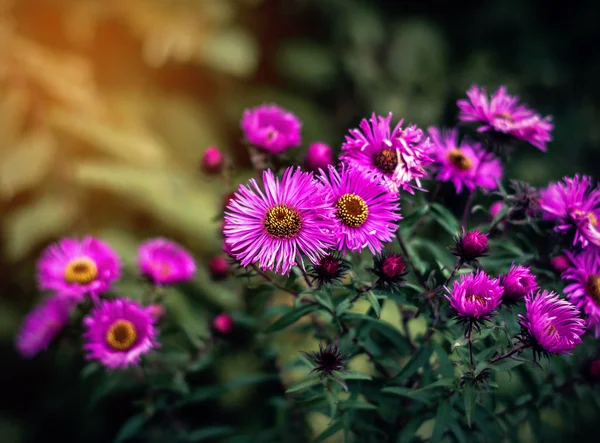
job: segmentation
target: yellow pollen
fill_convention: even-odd
[[[586,291],[589,296],[597,306],[600,306],[600,275],[589,275],[586,285]]]
[[[458,169],[463,171],[467,171],[471,169],[473,165],[471,160],[462,153],[460,149],[456,148],[450,151],[447,156],[449,161]]]
[[[496,118],[499,118],[510,121],[510,122],[514,122],[514,120],[513,116],[509,113],[505,111],[506,112],[502,112],[495,115]]]
[[[268,234],[275,238],[282,239],[295,237],[300,230],[302,225],[300,216],[298,211],[285,205],[277,205],[268,210],[263,221],[263,225]]]
[[[580,210],[575,210],[573,214],[577,217],[586,217],[591,225],[595,228],[599,227],[598,226],[598,220],[594,213],[590,212],[584,212]]]
[[[358,227],[362,226],[368,217],[369,211],[367,204],[362,198],[355,194],[349,193],[341,196],[337,201],[335,205],[337,209],[336,216],[346,225],[350,227]]]
[[[551,323],[549,323],[543,330],[543,331],[546,335],[550,337],[555,335],[557,334],[557,330],[555,326]]]
[[[64,278],[67,283],[87,284],[94,280],[97,276],[98,270],[95,262],[87,257],[82,257],[71,260],[67,265],[64,272]]]
[[[475,294],[469,294],[471,295],[467,295],[466,299],[472,301],[472,302],[476,302],[483,306],[487,306],[487,302],[485,298]]]
[[[152,264],[152,269],[157,273],[160,278],[165,278],[169,276],[171,272],[171,270],[170,266],[166,263],[161,262],[157,262],[157,263]]]
[[[383,172],[387,174],[392,174],[396,168],[398,164],[398,155],[394,149],[386,148],[373,155],[373,161],[376,167]]]
[[[118,351],[125,351],[130,349],[134,345],[137,338],[137,332],[133,323],[127,320],[120,319],[113,323],[108,330],[106,334],[106,340],[109,346]]]

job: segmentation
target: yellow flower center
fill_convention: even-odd
[[[171,272],[171,268],[169,264],[167,263],[161,262],[157,262],[152,264],[152,268],[155,273],[161,278],[165,278],[169,276]]]
[[[277,205],[268,210],[263,221],[263,225],[265,229],[272,237],[280,239],[296,237],[302,226],[301,219],[298,211],[285,205]]]
[[[127,320],[120,319],[116,321],[111,325],[106,334],[106,340],[109,346],[116,350],[123,351],[129,350],[134,345],[137,338],[137,332],[133,323]]]
[[[98,270],[95,262],[87,257],[72,259],[67,265],[65,269],[64,276],[65,281],[69,283],[87,284],[94,280],[97,276]]]
[[[575,210],[573,214],[577,217],[586,217],[591,225],[595,228],[599,227],[598,226],[598,220],[594,213],[590,212],[584,212],[580,210]]]
[[[510,122],[514,122],[514,120],[513,116],[509,113],[505,111],[505,112],[498,113],[494,116],[497,118],[498,118],[510,121]]]
[[[471,295],[467,295],[466,299],[472,301],[472,302],[476,302],[483,306],[487,306],[487,302],[485,298],[480,296],[481,295],[473,294],[469,294]]]
[[[450,150],[447,156],[451,164],[458,169],[463,171],[467,171],[471,169],[473,165],[471,160],[461,152],[461,150],[457,148]]]
[[[547,336],[551,337],[557,334],[557,330],[555,326],[551,323],[549,323],[543,330],[543,331]]]
[[[337,201],[335,205],[337,209],[336,216],[346,225],[350,227],[358,227],[362,226],[368,217],[369,211],[367,204],[360,196],[352,193],[348,193],[341,196]]]
[[[376,167],[381,171],[387,174],[392,174],[397,166],[398,164],[398,156],[395,150],[390,148],[386,148],[373,155],[373,161]]]
[[[586,292],[597,306],[600,306],[600,276],[596,275],[589,275],[586,286]]]

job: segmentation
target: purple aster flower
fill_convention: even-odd
[[[383,242],[391,241],[398,226],[397,221],[402,218],[399,212],[399,199],[397,195],[388,192],[376,179],[366,171],[361,170],[342,164],[340,172],[333,166],[329,166],[329,174],[322,172],[320,178],[335,210],[337,248],[344,254],[346,250],[359,251],[368,246],[372,254],[378,254],[383,248]]]
[[[195,273],[196,269],[196,265],[194,260],[190,253],[179,245],[169,240],[162,238],[157,238],[148,240],[141,244],[138,250],[138,266],[141,273],[151,279],[154,283],[164,285],[170,285],[186,281],[191,279]]]
[[[326,169],[329,165],[334,163],[333,157],[333,153],[331,148],[328,144],[321,142],[314,142],[308,147],[306,156],[305,161],[305,165],[307,169],[313,170]]]
[[[391,112],[386,118],[376,116],[373,112],[370,122],[365,119],[361,121],[359,129],[351,129],[341,149],[345,152],[339,158],[352,166],[373,174],[379,180],[392,192],[397,192],[401,189],[413,194],[413,188],[420,189],[420,178],[427,176],[425,167],[433,161],[428,154],[431,144],[428,138],[424,137],[422,130],[413,125],[402,129],[403,119],[398,123],[390,133]]]
[[[551,132],[553,128],[550,116],[543,117],[519,103],[518,97],[508,95],[504,86],[500,87],[489,100],[486,90],[474,84],[467,93],[468,99],[457,100],[457,105],[460,109],[459,120],[466,122],[479,122],[478,132],[494,131],[512,136],[529,143],[541,150],[546,151],[546,145],[551,139]]]
[[[433,166],[437,172],[436,179],[440,181],[450,181],[454,184],[457,193],[461,193],[463,187],[472,192],[476,187],[492,190],[497,188],[497,183],[502,177],[502,164],[496,157],[482,149],[480,143],[469,143],[463,140],[459,143],[457,128],[442,132],[434,127],[429,127],[428,131],[433,144],[432,152],[435,162]]]
[[[482,271],[478,270],[473,274],[462,275],[459,280],[455,281],[452,290],[446,289],[449,295],[444,296],[447,298],[459,317],[463,317],[472,321],[479,321],[487,319],[492,315],[494,310],[500,305],[504,290],[497,279],[490,277]]]
[[[538,286],[535,275],[532,273],[530,268],[525,266],[517,265],[513,263],[508,273],[500,277],[500,283],[504,289],[503,302],[517,302],[538,289]]]
[[[302,262],[301,254],[305,254],[314,265],[333,243],[334,211],[323,190],[323,186],[315,180],[312,174],[291,167],[286,169],[281,180],[269,170],[263,172],[263,190],[254,179],[250,180],[251,187],[240,185],[235,197],[226,207],[224,234],[226,243],[231,248],[230,252],[244,267],[256,262],[261,269],[272,270],[277,273],[287,274],[296,261]]]
[[[577,254],[566,252],[566,255],[570,261],[569,266],[562,274],[562,278],[570,282],[563,290],[571,302],[583,311],[587,319],[587,324],[588,328],[593,329],[597,338],[600,336],[600,250],[595,247],[590,247]]]
[[[68,323],[70,311],[73,303],[69,298],[55,296],[46,299],[43,303],[35,308],[26,316],[20,329],[16,337],[16,348],[20,355],[26,358],[32,358],[40,352],[47,349],[50,344],[58,334]]]
[[[574,244],[580,242],[584,248],[590,243],[600,247],[600,232],[598,228],[598,220],[600,216],[600,187],[592,188],[593,184],[592,177],[576,175],[572,178],[564,177],[562,182],[553,182],[540,192],[539,203],[545,219],[557,221],[556,231],[565,231],[573,227],[575,228]]]
[[[568,301],[559,297],[556,293],[544,290],[527,296],[525,300],[526,310],[526,315],[518,315],[521,319],[520,323],[534,342],[534,348],[547,353],[566,354],[582,342],[581,337],[585,331],[585,325],[576,307]]]
[[[256,147],[273,154],[280,154],[289,148],[299,146],[301,142],[301,122],[294,114],[274,104],[265,104],[254,108],[245,110],[241,122],[241,127],[248,142]]]
[[[93,237],[87,236],[80,241],[76,239],[64,238],[57,243],[48,247],[42,254],[38,263],[38,279],[40,289],[56,291],[59,296],[65,296],[80,300],[86,293],[94,296],[109,289],[112,283],[119,278],[121,263],[116,253],[105,243]]]
[[[111,369],[139,364],[141,354],[145,354],[158,345],[156,341],[157,330],[154,325],[157,321],[151,309],[142,307],[138,302],[124,298],[119,298],[108,300],[102,300],[93,309],[89,315],[84,318],[83,323],[85,328],[84,337],[84,348],[87,352],[86,358],[96,360]]]

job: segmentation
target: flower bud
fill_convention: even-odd
[[[147,311],[149,315],[158,320],[159,319],[164,316],[165,312],[165,310],[163,306],[156,304],[152,304],[147,307]]]
[[[382,271],[385,276],[389,279],[393,279],[403,274],[406,268],[406,266],[401,256],[395,255],[390,255],[383,260],[382,266]]]
[[[406,265],[402,256],[395,253],[384,253],[381,255],[374,257],[374,267],[366,269],[377,276],[377,280],[374,284],[375,288],[388,290],[394,292],[398,290],[404,281],[404,277],[406,274]]]
[[[502,209],[504,205],[503,201],[497,201],[490,205],[489,211],[492,216],[492,217],[496,217],[497,215]]]
[[[590,363],[589,368],[589,373],[591,377],[595,380],[600,380],[600,360],[595,360]]]
[[[483,234],[478,230],[467,232],[463,232],[463,234],[455,240],[456,244],[455,248],[451,250],[452,253],[464,262],[471,262],[476,260],[481,257],[486,255],[488,244],[487,234]]]
[[[224,165],[224,159],[222,154],[218,148],[214,147],[208,147],[205,151],[202,157],[202,169],[206,174],[213,175],[219,174],[222,172]]]
[[[555,272],[561,273],[565,271],[570,265],[569,260],[566,256],[562,255],[552,257],[550,261],[551,266],[557,271]]]
[[[213,258],[209,262],[209,269],[212,279],[216,281],[224,280],[229,274],[229,270],[230,266],[226,258],[222,256],[218,256]]]
[[[227,335],[231,333],[233,329],[235,322],[233,318],[229,314],[225,313],[221,313],[214,318],[212,324],[213,331],[221,335]]]
[[[309,169],[315,170],[322,169],[327,169],[328,165],[333,164],[333,155],[332,150],[329,145],[322,142],[315,142],[308,147],[307,153],[305,161],[305,166]]]
[[[330,254],[322,257],[318,263],[309,267],[309,275],[312,277],[313,281],[318,281],[319,285],[334,284],[340,284],[349,268],[348,262],[335,255]]]

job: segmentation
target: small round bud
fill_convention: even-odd
[[[156,319],[159,319],[164,316],[165,312],[165,310],[163,306],[156,304],[152,304],[147,307],[147,311],[149,315]]]
[[[404,278],[406,274],[406,264],[402,256],[392,252],[385,252],[373,258],[374,262],[373,268],[367,268],[367,270],[377,276],[377,281],[373,284],[374,288],[387,290],[395,292],[399,289],[404,281]]]
[[[221,335],[227,335],[231,333],[233,329],[235,322],[233,318],[229,314],[221,313],[214,318],[212,323],[212,327],[215,332]]]
[[[457,257],[464,262],[471,262],[476,260],[480,257],[486,255],[488,244],[487,234],[483,234],[478,230],[467,232],[465,232],[459,237],[455,239],[456,245],[451,251]]]
[[[313,281],[318,281],[319,285],[334,284],[340,284],[349,269],[349,264],[337,255],[328,254],[322,257],[317,264],[309,266],[309,275],[312,277]]]
[[[383,273],[387,278],[391,280],[396,278],[404,273],[406,266],[401,256],[395,255],[390,255],[384,259],[381,267]]]
[[[565,271],[570,265],[569,259],[565,256],[564,255],[560,255],[558,256],[552,257],[550,261],[551,266],[558,272],[561,273]]]
[[[229,274],[229,270],[230,266],[226,258],[222,256],[218,256],[211,259],[209,263],[209,269],[212,279],[216,281],[224,280]]]
[[[496,217],[497,215],[502,209],[504,205],[503,201],[497,201],[490,205],[489,211],[492,216],[492,217]]]
[[[306,157],[305,162],[306,168],[314,170],[323,169],[327,169],[328,165],[333,164],[333,154],[332,150],[329,145],[322,142],[316,142],[311,144],[308,148]]]
[[[205,151],[202,157],[202,169],[206,174],[213,175],[219,174],[222,172],[224,165],[224,159],[222,154],[218,148],[214,147],[208,147]]]

